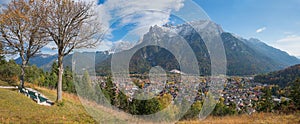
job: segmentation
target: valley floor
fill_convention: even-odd
[[[42,106],[37,104],[32,100],[14,90],[6,89],[0,89],[0,123],[97,123],[85,110],[77,96],[71,94],[63,93],[64,101],[62,106],[55,105],[50,107],[46,106]],[[257,114],[249,115],[226,116],[224,117],[209,117],[202,121],[195,120],[178,122],[179,124],[200,123],[300,123],[300,113],[292,115],[281,115],[269,113],[255,113]],[[107,120],[115,120],[107,123],[119,123],[118,118],[122,118],[128,121],[128,118],[121,115],[122,114],[116,115],[112,114],[108,115],[103,108],[103,111],[95,111],[101,116],[107,118]],[[56,99],[55,91],[37,87],[36,89],[52,100]]]

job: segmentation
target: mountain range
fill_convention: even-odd
[[[139,42],[133,47],[125,51],[136,51],[132,57],[129,64],[130,69],[130,73],[146,73],[154,66],[160,66],[166,70],[170,71],[175,69],[180,70],[179,64],[175,57],[167,50],[158,46],[149,46],[138,49],[140,45],[149,42],[157,42],[163,40],[167,41],[167,45],[174,48],[178,47],[175,41],[179,40],[179,37],[183,38],[193,50],[198,61],[199,68],[201,75],[210,75],[210,56],[203,39],[205,39],[203,35],[213,35],[209,38],[219,37],[223,43],[227,60],[227,75],[251,75],[269,72],[278,70],[300,63],[299,59],[290,55],[285,52],[270,46],[257,39],[245,39],[228,32],[223,31],[221,26],[211,21],[201,20],[175,26],[171,25],[157,26],[152,26]],[[107,52],[96,52],[96,58],[95,62],[96,66],[96,71],[98,74],[105,75],[110,73],[110,69],[112,54],[106,51]],[[48,55],[40,54],[30,60],[30,64],[34,64],[47,70],[56,59],[57,55]],[[64,66],[71,66],[72,54],[65,57],[64,62]],[[87,56],[95,54],[95,53],[84,52]],[[189,64],[189,61],[179,61],[182,63]],[[121,51],[113,54],[121,54],[125,52]],[[15,61],[20,64],[20,58]],[[177,35],[173,35],[174,31]],[[179,50],[176,52],[183,52]]]
[[[42,70],[48,71],[50,70],[53,63],[57,61],[58,54],[53,55],[47,54],[38,54],[36,55],[30,59],[29,63],[30,65],[34,65],[38,67],[44,69]],[[99,51],[95,52],[83,52],[79,54],[82,56],[86,56],[87,58],[87,63],[90,59],[90,57],[94,57],[95,63],[100,63],[105,60],[109,57],[111,53],[107,51]],[[63,65],[66,67],[67,66],[71,67],[72,65],[72,61],[74,54],[70,54],[66,56],[65,56],[63,61]],[[21,64],[21,60],[22,59],[18,58],[14,60],[17,64]]]
[[[270,46],[256,39],[244,39],[225,31],[217,24],[212,21],[201,21],[191,22],[175,26],[166,25],[161,27],[159,26],[154,26],[150,28],[148,33],[145,34],[139,44],[126,51],[128,52],[133,51],[137,51],[132,58],[129,65],[131,73],[147,73],[154,66],[160,66],[168,71],[175,69],[180,70],[178,62],[172,54],[166,49],[156,46],[150,46],[139,49],[139,45],[149,42],[154,42],[165,41],[167,45],[172,48],[178,47],[175,41],[180,40],[181,36],[190,45],[197,58],[200,72],[203,75],[210,75],[210,57],[202,35],[213,35],[211,36],[204,36],[211,38],[220,37],[225,49],[227,61],[227,75],[251,75],[279,70],[292,65],[299,63],[299,60],[295,57],[290,55],[285,52]],[[102,74],[105,73],[109,73],[108,66],[110,66],[110,58],[108,60],[98,64],[97,68],[97,72]],[[189,64],[189,62],[180,60],[181,63]],[[175,35],[171,32],[175,32],[179,35]],[[123,52],[115,54],[122,54]]]

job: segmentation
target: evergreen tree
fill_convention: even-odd
[[[108,76],[105,81],[105,87],[101,87],[101,89],[103,93],[106,98],[111,103],[109,104],[114,105],[115,103],[114,104],[114,99],[116,95],[116,91],[115,93],[116,88],[112,81],[112,78],[109,76]]]
[[[290,90],[291,88],[290,93],[290,97],[294,103],[295,106],[297,110],[300,110],[300,78],[297,78],[295,81],[290,84]]]
[[[79,82],[79,88],[76,88],[80,91],[77,93],[81,94],[79,95],[87,99],[92,100],[94,99],[94,96],[93,85],[89,74],[88,71],[85,71],[83,76],[81,80],[81,82]]]
[[[40,85],[47,87],[51,89],[57,88],[57,83],[56,83],[57,81],[58,67],[56,62],[54,62],[51,67],[50,72],[46,72],[45,77],[45,82],[42,84]]]
[[[28,66],[26,70],[25,71],[26,74],[25,75],[26,79],[25,77],[25,81],[29,82],[30,83],[38,85],[39,84],[43,81],[42,79],[44,76],[44,71],[36,66],[37,65],[32,65],[34,66]]]
[[[0,80],[4,81],[10,84],[11,85],[17,85],[17,83],[19,80],[19,76],[18,76],[20,72],[20,68],[19,65],[16,64],[14,60],[11,60],[7,62],[5,60],[0,63]]]
[[[271,112],[274,108],[275,107],[273,103],[272,94],[272,87],[266,87],[263,89],[264,95],[263,94],[262,98],[264,100],[259,103],[261,104],[259,110],[262,111],[267,112]]]
[[[76,93],[74,82],[72,81],[74,81],[73,77],[74,79],[71,69],[67,66],[64,71],[63,82],[63,91],[66,91],[72,93]]]
[[[161,110],[161,106],[157,98],[151,98],[153,99],[145,100],[140,100],[140,104],[138,106],[139,115],[147,115],[155,113]]]
[[[194,102],[196,103],[193,103],[191,107],[187,112],[184,117],[184,119],[193,119],[198,118],[198,116],[202,108],[202,102],[198,101]]]

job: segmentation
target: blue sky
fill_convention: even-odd
[[[193,0],[198,8],[191,4],[189,0],[98,0],[86,0],[89,1],[93,1],[99,4],[97,6],[98,15],[104,26],[107,31],[107,39],[97,48],[101,50],[106,50],[120,43],[127,42],[137,42],[142,35],[147,32],[150,26],[155,25],[162,25],[166,23],[179,22],[170,15],[174,12],[181,12],[185,15],[190,15],[190,19],[194,17],[196,13],[198,17],[194,19],[204,19],[208,17],[213,21],[222,26],[224,30],[235,34],[245,38],[257,38],[272,46],[288,52],[290,54],[296,56],[300,56],[300,0],[221,0]],[[53,47],[53,44],[49,44],[44,50],[48,52],[52,52],[49,48]],[[0,2],[4,3],[11,0],[3,0]],[[196,11],[194,10],[201,8],[204,10]],[[185,8],[189,11],[184,11]],[[150,11],[144,11],[146,10],[152,10]]]
[[[192,0],[196,3],[201,7],[210,18],[212,20],[222,26],[224,30],[229,32],[234,33],[245,38],[257,38],[268,44],[272,46],[288,52],[288,53],[296,56],[300,56],[300,15],[300,0],[288,0],[290,1],[282,0]],[[110,40],[115,41],[122,37],[122,34],[126,34],[128,30],[133,27],[128,26],[124,28],[117,31],[113,31],[114,38],[113,36]],[[100,2],[105,5],[105,1]],[[169,21],[173,21],[172,16]],[[183,5],[187,7],[187,4]]]
[[[274,47],[279,48],[291,54],[296,56],[300,56],[300,13],[300,1],[298,0],[200,0],[196,2],[207,12],[211,19],[218,23],[222,25],[225,30],[235,33],[243,37],[249,38],[254,37],[259,39]]]
[[[223,28],[227,31],[235,33],[239,35],[247,38],[254,37],[259,39],[271,45],[275,45],[275,42],[289,37],[294,37],[299,36],[300,30],[300,1],[298,0],[195,0],[208,14],[212,20],[222,25]],[[264,29],[257,32],[255,32],[259,29]]]

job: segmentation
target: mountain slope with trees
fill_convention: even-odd
[[[227,59],[227,75],[251,75],[270,72],[286,68],[286,67],[300,63],[299,59],[293,56],[291,56],[285,52],[270,46],[256,39],[251,39],[247,40],[239,37],[227,32],[224,32],[221,27],[213,22],[209,22],[207,27],[203,30],[197,29],[197,24],[205,23],[205,21],[198,21],[193,24],[195,28],[191,27],[188,23],[176,26],[166,25],[162,27],[156,26],[152,27],[139,43],[137,46],[143,44],[143,42],[156,42],[151,40],[155,34],[159,38],[156,40],[165,39],[170,39],[170,47],[177,47],[176,44],[172,44],[172,41],[177,39],[169,33],[168,30],[177,30],[178,35],[186,40],[193,50],[198,61],[199,69],[202,75],[210,75],[210,57],[201,35],[198,34],[199,31],[206,32],[204,31],[215,30],[219,31],[219,36],[223,42]],[[136,50],[137,51],[131,59],[130,66],[130,73],[146,73],[153,66],[159,65],[168,71],[175,69],[180,70],[179,65],[174,56],[166,49],[155,46],[149,46],[138,50],[134,47],[126,51]],[[89,56],[95,56],[96,71],[100,75],[106,75],[110,73],[111,55],[113,55],[106,51],[104,52],[85,52],[81,53]],[[56,55],[48,56],[43,59],[43,55],[38,55],[32,58],[32,61],[29,61],[30,64],[34,64],[44,69],[49,70],[52,64],[55,60]],[[70,54],[65,57],[63,61],[64,65],[71,67],[72,55],[74,54]],[[20,61],[17,58],[17,63]]]
[[[278,85],[282,87],[286,87],[287,86],[298,78],[300,77],[300,64],[296,65],[295,65],[282,70],[272,72],[265,74],[258,75],[254,77],[254,79],[257,83],[258,82],[266,84],[273,84]]]
[[[299,62],[300,61],[296,58],[287,54],[287,53],[266,45],[259,41],[253,42],[251,39],[249,40],[242,39],[233,35],[233,34],[223,31],[221,27],[213,22],[208,22],[208,25],[204,29],[198,28],[197,30],[197,26],[201,27],[201,24],[206,23],[206,21],[200,21],[196,22],[192,22],[176,26],[154,26],[150,28],[149,32],[144,35],[143,38],[137,46],[138,46],[146,42],[156,42],[162,40],[167,41],[169,46],[174,48],[178,47],[177,44],[172,43],[172,41],[179,40],[177,36],[173,36],[170,30],[175,30],[179,36],[185,39],[191,47],[195,54],[198,61],[199,69],[202,75],[210,75],[210,58],[209,54],[202,37],[198,32],[208,32],[212,30],[217,30],[219,36],[222,40],[224,45],[225,50],[227,59],[227,75],[250,75],[269,72],[282,69],[289,66]],[[127,51],[137,51],[131,59],[130,66],[130,73],[143,73],[149,71],[151,67],[159,65],[168,71],[175,69],[180,70],[179,65],[177,61],[174,56],[167,50],[163,48],[156,46],[148,46],[141,49],[136,49],[140,47],[134,47]],[[110,58],[107,60],[97,64],[97,72],[101,74],[110,72],[106,70],[110,68]],[[183,63],[188,63],[190,62],[180,61]],[[192,23],[193,27],[189,24]],[[212,38],[215,36],[211,36]]]

